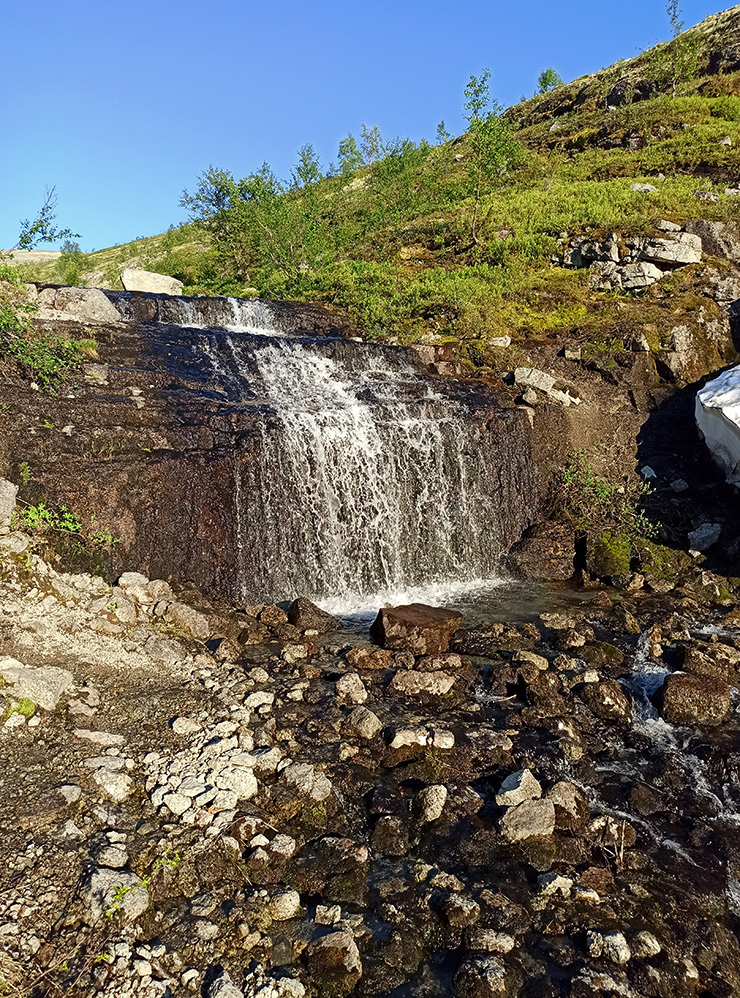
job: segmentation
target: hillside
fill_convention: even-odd
[[[120,288],[119,270],[131,264],[177,276],[190,294],[226,293],[320,302],[346,312],[367,335],[407,342],[437,338],[459,339],[474,358],[485,352],[487,340],[508,333],[514,340],[587,323],[601,327],[614,319],[614,302],[589,291],[584,270],[562,268],[564,246],[584,232],[598,238],[617,230],[623,238],[650,231],[655,220],[740,219],[740,199],[724,193],[740,185],[740,5],[647,52],[511,108],[497,121],[511,127],[508,155],[483,180],[475,239],[471,238],[475,149],[472,133],[436,146],[381,142],[382,157],[338,175],[281,186],[270,179],[270,197],[240,194],[236,180],[223,219],[205,209],[204,176],[190,201],[199,221],[161,235],[89,254],[64,254],[57,262],[23,268],[29,279]],[[657,187],[647,196],[631,189],[635,181]],[[213,171],[210,194],[225,175]],[[236,226],[236,243],[224,234]]]

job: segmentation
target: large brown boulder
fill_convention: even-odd
[[[340,629],[342,624],[335,616],[321,609],[305,597],[299,597],[288,607],[287,618],[289,622],[303,631],[314,630],[320,634]]]
[[[464,618],[461,612],[416,603],[405,606],[381,608],[370,632],[374,641],[386,648],[411,651],[415,655],[436,655],[448,650],[452,635]]]
[[[667,677],[658,694],[662,717],[671,723],[686,724],[717,725],[723,721],[730,709],[731,702],[729,685],[723,680],[714,676],[704,675],[674,674]]]
[[[573,530],[566,524],[548,521],[535,525],[511,549],[508,556],[509,567],[517,576],[554,581],[564,581],[572,576],[574,569],[575,547]]]

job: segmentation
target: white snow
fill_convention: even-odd
[[[725,472],[727,479],[731,484],[740,486],[740,364],[726,371],[718,377],[707,383],[697,394],[695,406],[695,415],[697,426],[715,460]]]

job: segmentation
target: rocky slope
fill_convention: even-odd
[[[27,536],[2,530],[0,657],[2,716],[0,968],[5,995],[203,995],[213,998],[346,995],[491,996],[500,995],[731,996],[740,990],[737,707],[740,654],[736,614],[710,608],[725,581],[691,568],[680,589],[665,597],[640,589],[610,594],[598,586],[580,607],[544,614],[533,623],[475,624],[441,611],[386,612],[372,645],[310,605],[232,607],[130,572],[113,589],[96,577],[58,573],[34,552]]]

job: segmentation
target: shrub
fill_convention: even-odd
[[[623,553],[624,542],[628,544],[635,538],[653,536],[657,530],[644,513],[643,503],[653,490],[647,483],[633,480],[613,480],[597,474],[583,452],[577,452],[567,466],[562,469],[560,477],[554,488],[552,498],[552,513],[554,517],[570,523],[577,532],[595,534],[607,532],[615,540],[610,548],[617,554]]]

